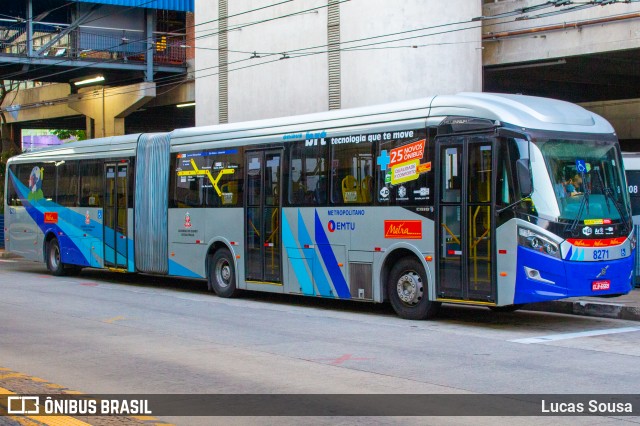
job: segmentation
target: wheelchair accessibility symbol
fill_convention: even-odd
[[[576,160],[576,168],[577,172],[582,174],[587,173],[587,168],[585,160]]]

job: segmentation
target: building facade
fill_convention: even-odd
[[[591,1],[577,3],[555,0],[455,0],[446,2],[363,0],[303,0],[276,5],[266,0],[220,0],[213,2],[196,2],[196,126],[308,113],[416,98],[434,94],[448,94],[469,91],[489,91],[547,96],[580,103],[609,119],[618,130],[623,141],[640,141],[640,3]]]
[[[435,93],[447,94],[463,91],[480,91],[482,87],[482,53],[480,25],[467,22],[481,14],[481,4],[476,1],[454,0],[445,3],[416,0],[393,2],[382,0],[303,0],[272,6],[274,2],[249,0],[221,0],[214,2],[196,2],[196,125],[203,125],[275,117],[361,106],[422,97]]]

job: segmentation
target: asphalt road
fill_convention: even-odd
[[[13,260],[0,260],[0,366],[44,379],[84,393],[101,394],[165,393],[198,394],[229,393],[328,393],[437,394],[458,393],[640,393],[640,325],[636,322],[535,312],[496,314],[485,308],[445,306],[440,317],[430,321],[408,321],[397,318],[389,306],[352,303],[248,292],[238,299],[222,299],[206,292],[205,282],[121,274],[89,270],[76,277],[52,277],[42,265]],[[601,417],[585,424],[616,424],[623,421],[640,422],[638,418]],[[326,424],[371,423],[371,419],[330,418]],[[211,424],[211,418],[168,419],[181,424]],[[226,419],[224,423],[268,423],[263,418]],[[436,418],[431,424],[460,424],[462,419]],[[417,419],[378,419],[374,422],[406,423]],[[517,423],[538,424],[535,420],[519,418]],[[468,424],[495,423],[486,418]],[[274,418],[272,424],[283,424],[283,418]],[[559,421],[571,425],[569,417]]]

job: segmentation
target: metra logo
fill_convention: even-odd
[[[354,222],[336,222],[332,220],[330,220],[327,225],[329,232],[341,231],[346,230],[355,230],[355,226],[356,227]]]
[[[422,221],[418,220],[408,220],[404,221],[392,220],[384,221],[384,238],[405,239],[422,239]]]
[[[44,223],[50,224],[54,224],[58,222],[58,213],[56,212],[45,212],[44,215]]]

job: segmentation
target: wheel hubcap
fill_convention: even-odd
[[[216,268],[216,277],[218,284],[222,287],[226,287],[229,285],[231,277],[231,266],[226,260],[222,259],[217,262]]]
[[[423,298],[423,284],[421,278],[417,273],[410,271],[401,276],[397,283],[397,294],[402,302],[408,305],[415,305]]]
[[[58,247],[59,246],[53,246],[50,251],[50,262],[53,270],[57,269],[60,261],[60,253]]]

